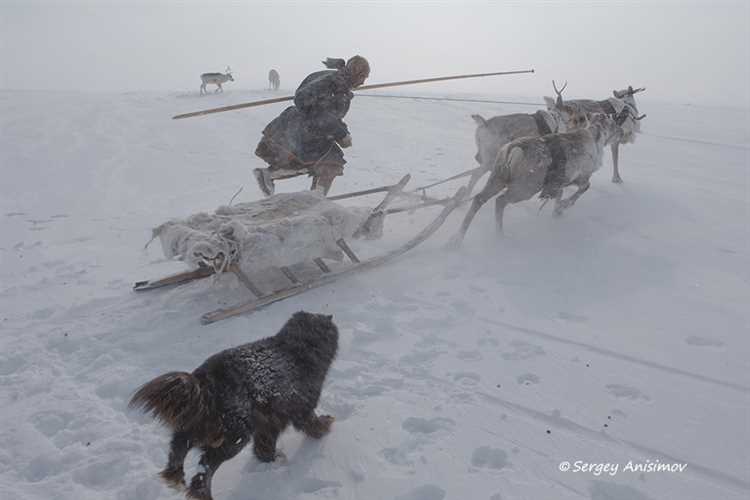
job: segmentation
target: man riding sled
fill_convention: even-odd
[[[263,136],[254,153],[266,162],[270,167],[254,169],[254,174],[261,190],[269,197],[274,191],[274,180],[289,178],[307,174],[313,178],[311,189],[327,194],[335,177],[343,174],[345,162],[342,148],[350,147],[352,143],[348,128],[343,119],[348,111],[353,94],[352,89],[362,85],[369,75],[370,69],[368,61],[359,55],[346,60],[329,58],[322,63],[329,69],[313,73],[306,77],[295,92],[294,105],[287,108],[263,130]]]

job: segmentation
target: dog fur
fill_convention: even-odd
[[[150,414],[173,431],[168,462],[161,475],[168,484],[179,489],[185,488],[183,464],[188,451],[194,447],[201,447],[200,470],[192,479],[186,493],[188,498],[211,500],[211,479],[221,463],[232,458],[252,440],[256,457],[263,462],[275,461],[277,437],[290,423],[297,429],[314,438],[320,438],[329,432],[333,416],[316,416],[315,411],[327,372],[336,354],[338,345],[338,331],[331,316],[301,312],[294,314],[275,336],[222,351],[210,357],[193,372],[171,372],[156,378],[139,388],[130,401],[129,406]]]

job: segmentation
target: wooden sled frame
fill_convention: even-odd
[[[355,232],[355,237],[363,236],[367,227],[378,217],[384,215],[387,205],[400,193],[411,178],[410,174],[406,174],[397,184],[386,186],[329,197],[326,199],[334,201],[367,195],[382,192],[387,192],[385,199],[374,209],[373,209],[368,217]],[[139,281],[134,284],[133,291],[145,291],[170,286],[178,285],[213,275],[215,272],[213,268],[207,265],[203,265],[193,270],[180,272],[160,279]],[[228,270],[234,271],[230,264]],[[329,272],[322,268],[321,268],[325,272]]]
[[[252,281],[236,263],[229,264],[226,269],[236,275],[239,280],[252,294],[252,299],[228,308],[219,309],[205,314],[201,317],[202,324],[209,324],[229,317],[253,312],[268,305],[329,283],[345,276],[381,265],[405,253],[429,238],[443,223],[454,209],[462,203],[467,188],[462,187],[452,197],[441,200],[428,200],[416,205],[392,209],[386,208],[394,199],[403,193],[403,189],[411,177],[407,174],[397,183],[393,185],[330,197],[329,200],[337,200],[381,192],[387,193],[382,202],[376,206],[354,234],[355,237],[367,235],[372,223],[390,213],[397,213],[435,205],[442,205],[443,209],[437,217],[413,238],[401,246],[381,256],[371,258],[363,261],[355,253],[343,238],[336,241],[337,245],[348,258],[350,263],[338,269],[331,269],[321,256],[312,260],[322,274],[306,281],[295,275],[290,268],[285,266],[278,268],[289,283],[288,287],[266,293]],[[204,265],[196,269],[175,274],[153,281],[140,281],[135,283],[134,291],[140,292],[169,286],[173,286],[208,277],[216,273],[212,267]]]

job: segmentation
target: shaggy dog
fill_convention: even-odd
[[[130,401],[130,406],[151,414],[173,431],[168,462],[161,475],[168,484],[179,489],[185,487],[183,464],[188,451],[193,447],[201,447],[200,469],[190,482],[186,497],[204,500],[211,500],[211,479],[221,463],[232,458],[244,448],[252,437],[255,456],[261,461],[270,462],[276,458],[276,442],[279,435],[290,423],[297,429],[314,438],[320,438],[328,432],[334,419],[329,415],[317,416],[314,411],[319,399],[326,374],[337,352],[338,331],[330,316],[297,311],[275,336],[222,351],[209,358],[193,372],[171,372],[158,377],[139,388]]]

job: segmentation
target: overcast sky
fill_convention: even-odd
[[[198,90],[200,72],[221,71],[229,64],[235,73],[234,89],[260,89],[267,85],[267,72],[272,67],[281,72],[282,88],[293,90],[305,74],[322,68],[319,61],[326,57],[348,57],[358,53],[368,58],[373,69],[368,83],[444,75],[534,68],[537,74],[425,85],[408,89],[413,92],[478,92],[491,94],[538,96],[551,93],[550,79],[570,81],[567,97],[606,97],[615,87],[647,86],[649,98],[669,101],[750,106],[750,1],[673,2],[411,2],[169,2],[0,0],[0,89],[73,89],[103,91],[157,90]]]

